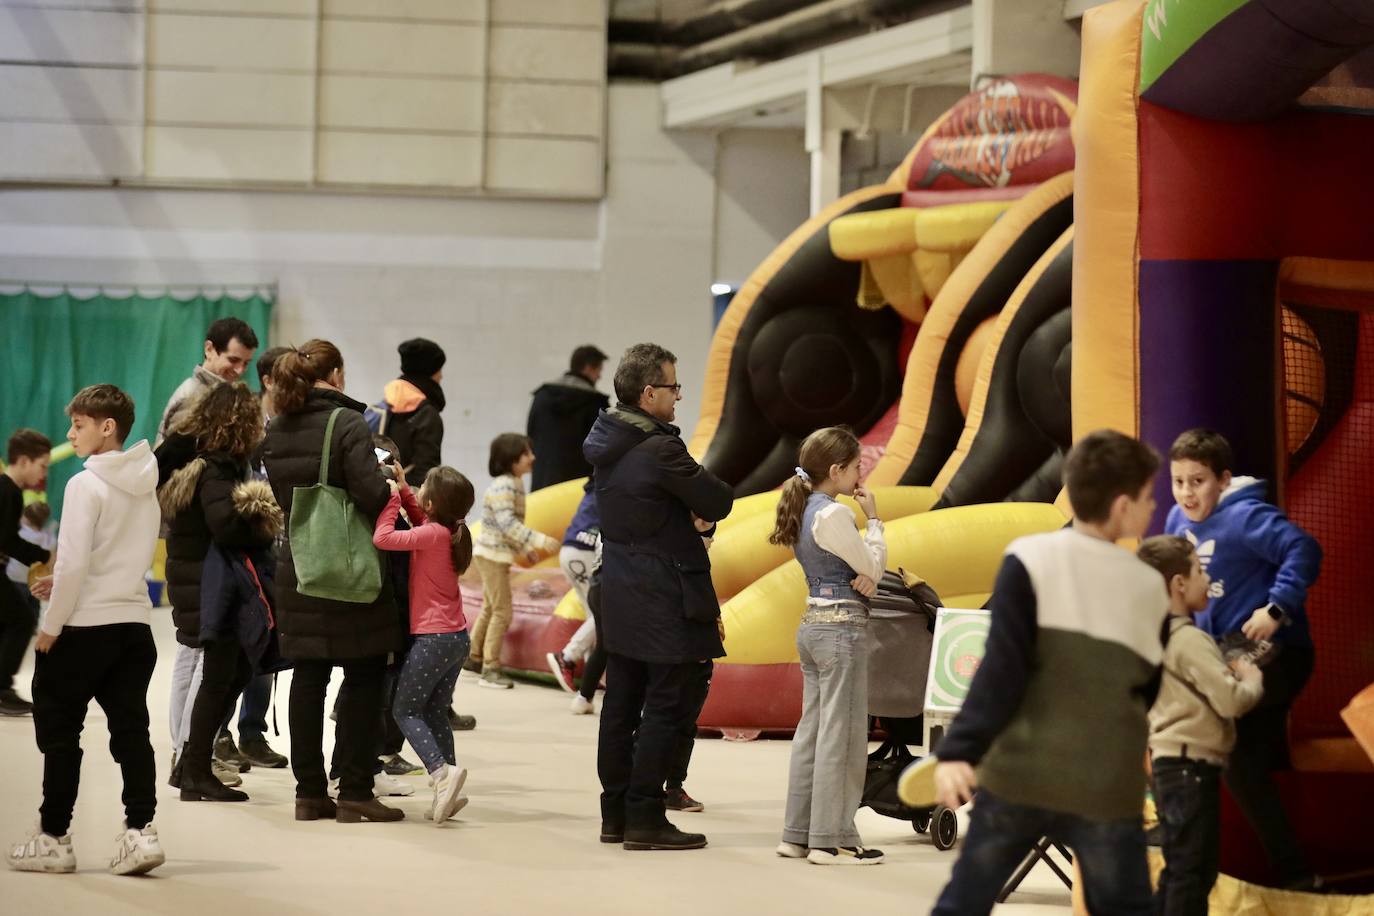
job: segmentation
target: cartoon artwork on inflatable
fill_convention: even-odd
[[[1374,870],[1374,767],[1339,715],[1374,678],[1374,556],[1367,530],[1374,504],[1374,184],[1365,179],[1374,130],[1374,10],[1357,0],[1214,0],[1185,4],[1120,0],[1085,15],[1075,185],[1079,253],[1074,266],[1074,432],[1109,426],[1139,434],[1162,451],[1183,428],[1215,427],[1233,442],[1239,471],[1277,482],[1279,504],[1323,545],[1323,568],[1306,606],[1317,654],[1315,671],[1291,713],[1289,738],[1294,772],[1278,774],[1285,806],[1315,870],[1328,875]],[[1265,878],[1265,855],[1228,798],[1223,811],[1222,870],[1241,878]],[[1352,714],[1349,725],[1374,749],[1374,718]],[[1161,511],[1172,503],[1167,479],[1157,484]]]

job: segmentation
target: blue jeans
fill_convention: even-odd
[[[238,732],[240,743],[261,741],[265,738],[267,727],[266,718],[271,698],[272,682],[272,674],[262,674],[253,677],[243,691],[239,709]]]
[[[1070,848],[1080,868],[1088,912],[1120,916],[1146,916],[1152,911],[1145,838],[1141,819],[1100,820],[1011,803],[980,788],[974,803],[970,827],[954,870],[931,914],[942,916],[972,916],[989,913],[1005,883],[1038,840],[1045,836]]]
[[[1165,916],[1207,916],[1209,895],[1219,872],[1220,785],[1222,768],[1200,760],[1174,757],[1155,757],[1152,762],[1154,796],[1163,832],[1162,850],[1165,862],[1155,897],[1155,911]]]
[[[803,682],[803,712],[792,741],[789,769],[789,782],[782,837],[785,842],[815,848],[853,847],[863,845],[854,821],[862,796],[867,764],[868,718],[868,631],[866,617],[857,616],[847,623],[801,623],[796,639]]]
[[[454,689],[470,649],[470,639],[466,630],[453,633],[415,635],[398,679],[393,714],[398,725],[428,771],[432,773],[445,764],[456,765],[454,742],[448,715]]]

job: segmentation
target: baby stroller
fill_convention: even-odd
[[[897,781],[903,770],[918,758],[908,748],[923,743],[923,717],[926,682],[931,653],[935,614],[942,602],[932,588],[916,576],[901,570],[897,573],[885,572],[870,606],[869,714],[885,736],[883,744],[869,755],[862,804],[882,815],[910,822],[917,833],[929,833],[936,848],[946,851],[956,845],[958,826],[955,811],[938,805],[927,808],[912,808],[902,803],[897,796]]]

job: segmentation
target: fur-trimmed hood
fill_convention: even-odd
[[[277,502],[267,481],[252,479],[239,484],[233,490],[232,501],[238,514],[253,525],[264,537],[276,538],[283,531],[284,518],[283,513]]]
[[[266,539],[274,539],[283,530],[283,513],[266,481],[248,480],[235,485],[231,497],[235,513],[253,526],[256,532]],[[205,456],[198,456],[172,474],[158,491],[158,498],[165,518],[172,519],[191,505],[196,497],[197,489],[210,463]]]
[[[197,487],[207,465],[205,457],[197,457],[174,472],[158,490],[158,500],[165,518],[170,519],[174,517],[190,505],[195,496]]]

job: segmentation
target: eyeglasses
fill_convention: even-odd
[[[680,392],[682,388],[682,383],[675,383],[673,384],[651,384],[647,387],[657,388],[671,389],[675,394]]]

